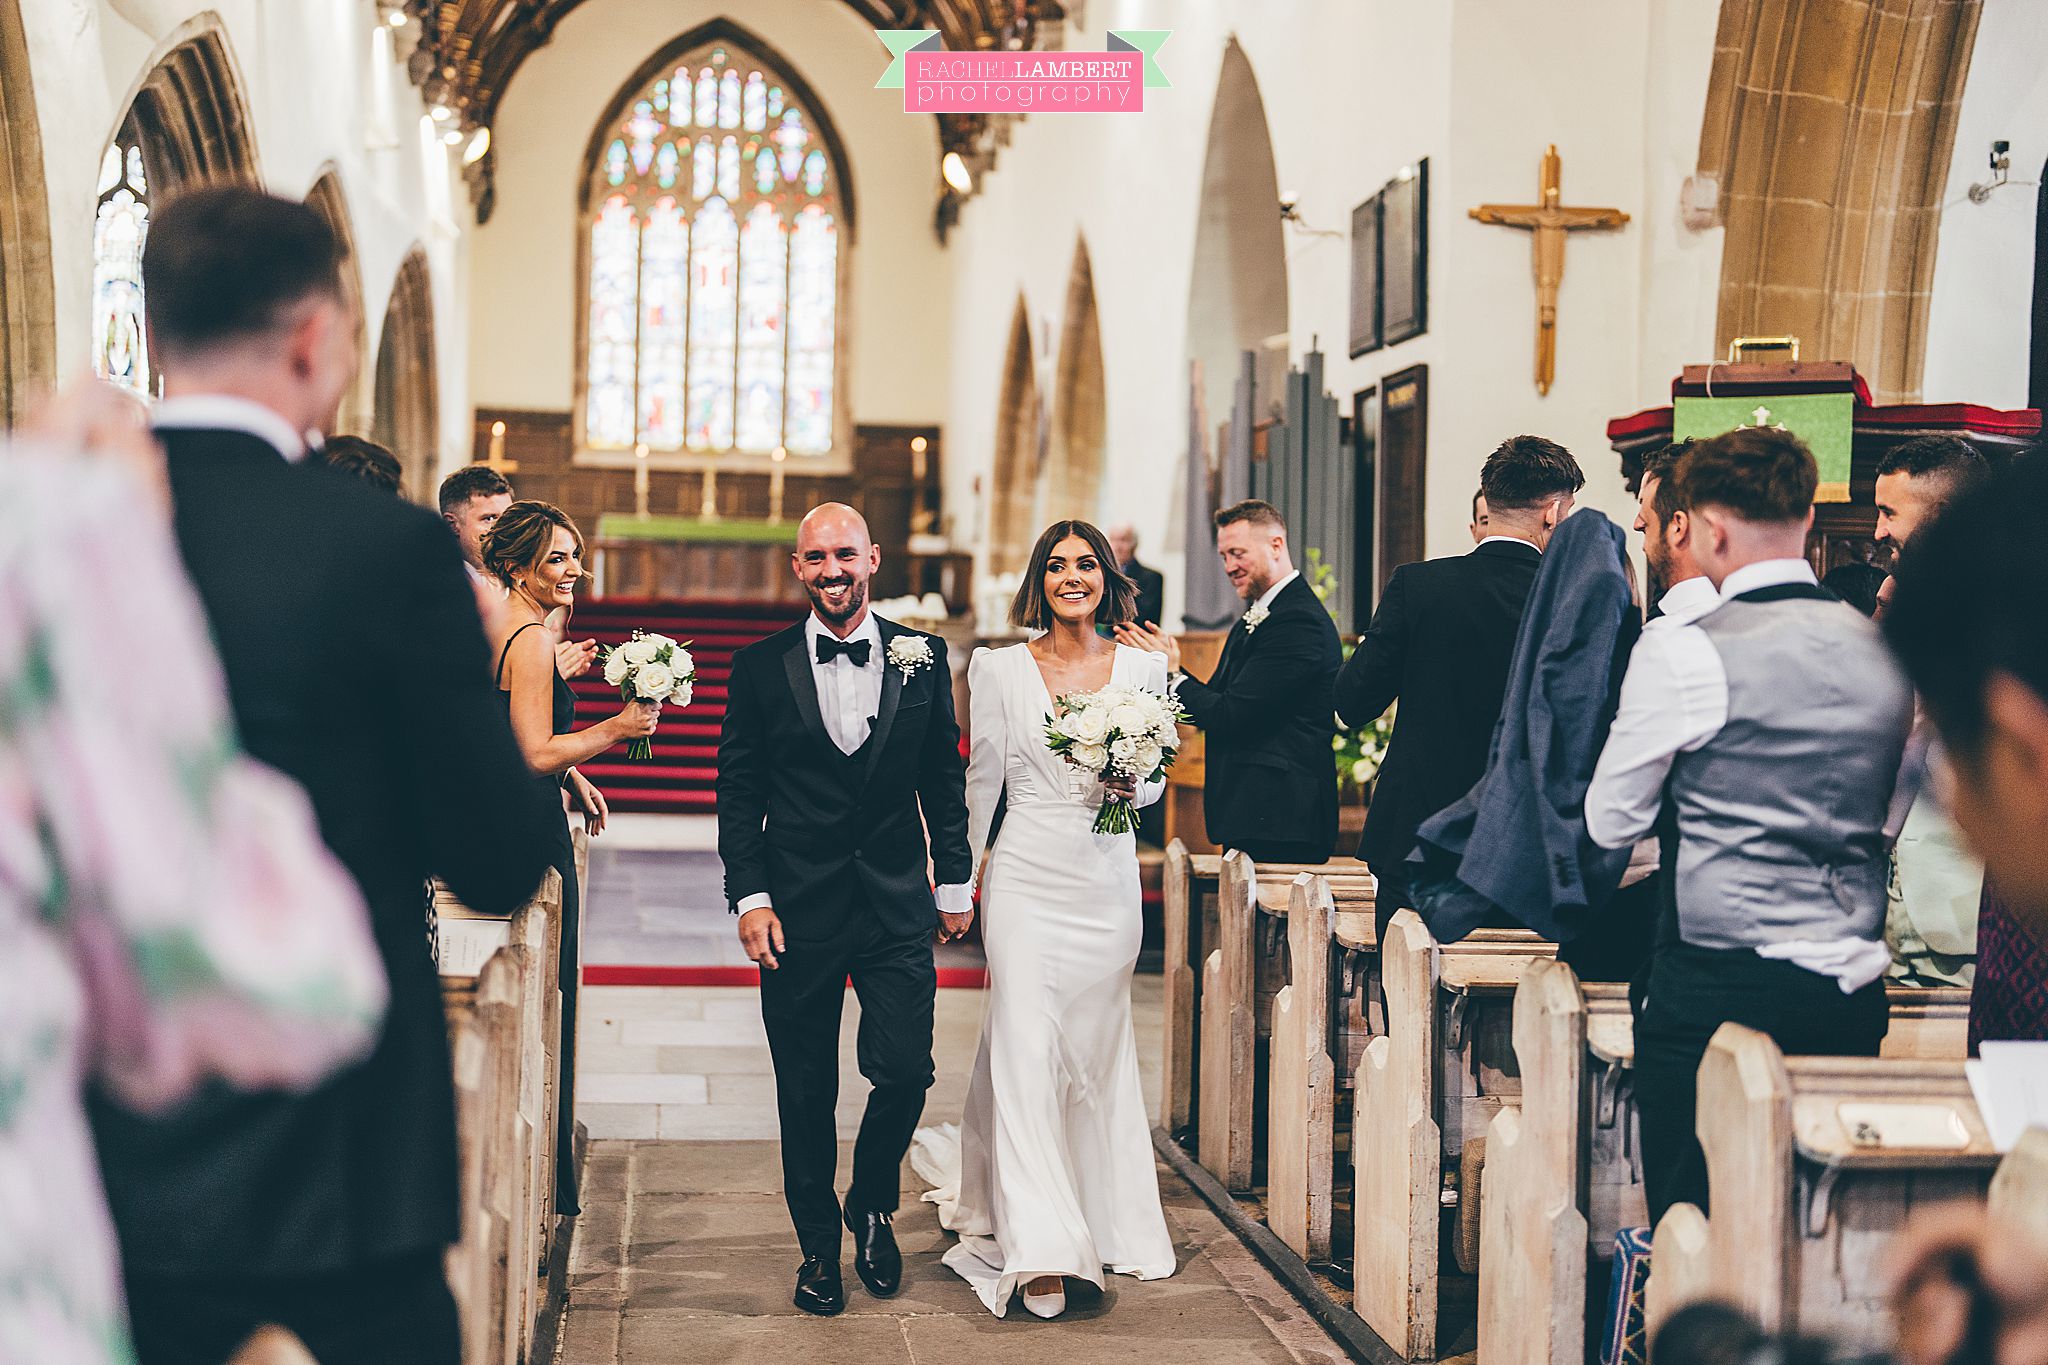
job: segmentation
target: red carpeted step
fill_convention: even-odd
[[[732,656],[741,648],[784,629],[802,617],[802,609],[743,602],[607,598],[580,604],[570,627],[570,639],[594,639],[606,647],[625,642],[638,629],[688,642],[699,675],[690,706],[666,708],[651,742],[652,758],[642,761],[629,760],[621,746],[578,768],[603,791],[615,811],[714,813],[717,744],[728,692]],[[580,729],[617,713],[619,693],[595,671],[571,683],[576,699],[576,724]]]

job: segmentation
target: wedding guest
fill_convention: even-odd
[[[1729,1020],[1769,1033],[1788,1054],[1876,1055],[1889,1020],[1881,978],[1891,958],[1881,942],[1888,812],[1911,718],[1911,692],[1868,622],[1820,588],[1804,555],[1818,470],[1804,443],[1783,430],[1744,428],[1693,445],[1673,475],[1695,560],[1720,590],[1721,603],[1692,622],[1645,632],[1632,655],[1615,719],[1584,802],[1588,833],[1608,849],[1632,845],[1665,818],[1663,914],[1635,1027],[1635,1073],[1651,1224],[1676,1202],[1707,1204],[1706,1166],[1694,1129],[1696,1072],[1709,1038]]]
[[[402,496],[403,470],[395,455],[381,445],[360,437],[342,435],[328,437],[313,455],[313,462],[321,466],[359,479],[386,492]]]
[[[572,839],[561,806],[565,788],[593,837],[603,831],[609,811],[600,792],[573,767],[619,744],[654,734],[660,711],[659,703],[628,702],[615,716],[579,731],[574,729],[575,697],[558,671],[545,623],[549,613],[571,605],[582,574],[583,537],[567,514],[544,502],[522,501],[509,504],[482,540],[483,565],[507,590],[508,611],[496,639],[494,683],[504,698],[519,747],[552,814],[545,844],[550,863],[562,878],[562,926],[559,985],[563,996],[556,1181],[557,1211],[571,1215],[580,1211],[573,1150],[576,1007],[580,977],[580,895]]]
[[[1481,543],[1490,532],[1490,517],[1483,490],[1476,490],[1472,498],[1471,519],[1468,530],[1475,545]]]
[[[1160,623],[1163,615],[1163,574],[1137,561],[1138,537],[1135,527],[1127,522],[1107,528],[1108,541],[1120,571],[1136,585],[1136,622],[1155,626]]]
[[[1397,909],[1414,905],[1403,867],[1422,821],[1464,796],[1484,771],[1527,598],[1551,532],[1570,512],[1584,476],[1568,450],[1542,437],[1523,435],[1506,440],[1487,458],[1480,475],[1489,533],[1467,554],[1400,566],[1391,577],[1368,628],[1336,683],[1335,706],[1347,727],[1369,725],[1399,700],[1393,733],[1368,812],[1359,852],[1378,880],[1378,919],[1382,931]]]
[[[359,890],[322,842],[303,790],[238,752],[206,624],[178,562],[161,495],[161,462],[124,394],[96,384],[70,391],[35,430],[0,454],[0,569],[14,587],[0,599],[0,756],[0,848],[42,851],[0,878],[0,1070],[8,1113],[0,1159],[7,1236],[0,1238],[0,1359],[52,1365],[109,1365],[132,1358],[116,1244],[85,1124],[79,1077],[89,1074],[122,1104],[153,1110],[177,1103],[208,1082],[249,1090],[303,1090],[368,1049],[386,993]],[[110,647],[147,661],[152,686],[138,689],[106,661]],[[179,973],[147,970],[169,941],[182,945]],[[238,948],[259,939],[268,946],[260,958]]]
[[[1649,625],[1661,620],[1684,625],[1719,604],[1719,593],[1700,568],[1692,551],[1690,513],[1679,504],[1674,476],[1679,461],[1694,442],[1689,440],[1670,445],[1647,459],[1639,486],[1638,511],[1633,527],[1643,535],[1643,550],[1653,602]]]
[[[1240,849],[1259,862],[1325,863],[1334,849],[1338,825],[1330,689],[1341,662],[1341,645],[1330,616],[1292,563],[1284,520],[1271,504],[1249,499],[1216,512],[1217,546],[1226,574],[1248,609],[1230,631],[1215,670],[1206,682],[1182,672],[1179,641],[1154,627],[1126,623],[1116,631],[1119,642],[1166,656],[1174,690],[1192,723],[1203,730],[1206,742],[1205,821],[1209,840],[1227,849]]]
[[[455,471],[444,479],[437,494],[441,514],[461,543],[465,563],[480,591],[501,595],[505,590],[495,575],[484,570],[481,545],[498,519],[513,502],[513,488],[498,471],[485,464],[471,464]],[[594,639],[574,641],[566,639],[570,610],[565,607],[551,614],[547,624],[555,653],[557,670],[563,680],[573,680],[593,668],[598,648]]]
[[[1988,469],[1982,453],[1962,437],[1936,434],[1905,441],[1880,457],[1874,494],[1878,513],[1876,540],[1898,551],[1960,491]]]
[[[451,472],[440,484],[437,498],[440,513],[457,538],[465,564],[472,576],[482,582],[497,586],[495,579],[483,568],[482,551],[483,539],[513,500],[512,486],[498,471],[485,464],[470,464]]]
[[[483,913],[510,913],[531,893],[545,869],[543,815],[502,712],[490,696],[474,598],[447,530],[428,512],[334,474],[304,469],[305,437],[354,379],[354,317],[339,281],[339,245],[318,211],[246,186],[195,188],[167,202],[153,221],[143,259],[149,326],[165,389],[154,418],[166,454],[176,537],[223,665],[235,726],[250,753],[304,785],[325,838],[367,901],[390,992],[386,1020],[369,1057],[303,1095],[243,1095],[211,1087],[164,1116],[134,1115],[103,1096],[92,1103],[95,1131],[124,1263],[141,1365],[218,1365],[261,1323],[295,1332],[323,1365],[457,1365],[462,1343],[442,1261],[459,1228],[453,1089],[441,988],[421,934],[420,884],[433,873]]]
[[[1940,736],[1954,779],[1950,808],[1970,847],[1985,862],[1988,888],[1978,932],[1978,968],[1971,1006],[1972,1051],[1982,1039],[2048,1039],[2048,801],[2048,632],[2048,561],[2038,553],[2038,509],[2048,501],[2048,458],[2037,452],[2015,460],[1961,495],[1901,555],[1893,601],[1883,622],[1885,635],[1904,664]]]

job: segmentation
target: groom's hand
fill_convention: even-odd
[[[776,954],[786,950],[782,927],[773,907],[763,905],[740,916],[738,924],[739,937],[745,954],[764,970],[776,970],[779,964]]]
[[[939,933],[939,942],[943,944],[966,936],[973,922],[973,912],[970,910],[959,914],[940,912],[941,926]]]

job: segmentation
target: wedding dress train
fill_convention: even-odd
[[[1171,1275],[1177,1266],[1159,1195],[1132,1023],[1129,986],[1143,932],[1134,836],[1091,833],[1102,790],[1045,748],[1042,729],[1052,701],[1026,645],[975,654],[969,669],[972,747],[968,776],[971,848],[984,847],[999,796],[1006,802],[1002,827],[982,884],[982,930],[992,983],[961,1125],[921,1129],[912,1148],[912,1167],[928,1182],[943,1225],[960,1235],[943,1262],[968,1281],[991,1312],[1002,1317],[1016,1288],[1040,1276],[1063,1275],[1103,1285],[1103,1269],[1151,1280]],[[1111,679],[1165,691],[1162,658],[1119,645]],[[1164,784],[1146,784],[1138,804],[1157,800]]]

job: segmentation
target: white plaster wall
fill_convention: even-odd
[[[574,399],[576,315],[583,303],[583,282],[576,277],[579,198],[591,133],[621,86],[649,57],[682,34],[717,16],[737,22],[786,58],[823,104],[845,148],[855,195],[853,270],[846,305],[853,329],[844,373],[856,423],[929,423],[943,417],[950,370],[947,299],[951,280],[931,223],[939,189],[936,121],[903,112],[901,92],[872,89],[887,63],[887,51],[847,5],[825,0],[590,0],[563,20],[549,45],[529,57],[506,91],[495,129],[497,202],[492,219],[474,233],[472,383],[478,404],[567,411]]]
[[[2048,150],[2048,8],[2037,0],[1985,0],[1965,89],[1943,205],[1930,310],[1922,391],[1926,402],[1972,402],[2015,409],[2027,405],[2038,185]],[[1983,205],[1969,202],[1968,187],[1991,179],[1988,158],[1992,140],[2011,141],[2011,185],[1996,190]]]
[[[379,38],[373,0],[218,0],[207,6],[184,0],[29,0],[21,6],[40,121],[50,208],[60,373],[70,376],[89,367],[91,244],[99,161],[144,76],[197,16],[217,14],[247,103],[260,176],[273,192],[301,198],[330,164],[336,169],[349,208],[362,279],[369,346],[375,347],[397,266],[416,243],[427,249],[434,288],[443,466],[468,460],[467,309],[462,286],[468,199],[450,152],[418,135],[422,107],[387,38]]]
[[[1240,0],[1196,6],[1161,0],[1095,0],[1069,47],[1100,49],[1106,28],[1173,28],[1159,58],[1174,88],[1147,92],[1147,111],[1137,116],[1034,116],[1018,128],[953,239],[955,383],[947,412],[949,500],[958,539],[969,540],[983,520],[1010,307],[1021,289],[1042,342],[1057,338],[1074,235],[1085,233],[1095,263],[1108,395],[1108,455],[1102,517],[1134,520],[1168,576],[1171,616],[1178,543],[1178,464],[1185,446],[1187,300],[1210,105],[1225,41],[1237,38],[1258,77],[1282,189],[1295,191],[1305,223],[1346,237],[1286,233],[1291,353],[1298,358],[1315,339],[1326,354],[1326,384],[1348,413],[1352,392],[1417,363],[1430,365],[1428,552],[1459,550],[1480,462],[1503,437],[1528,430],[1558,438],[1578,455],[1590,478],[1584,500],[1627,524],[1634,514],[1604,432],[1608,419],[1665,402],[1679,365],[1711,357],[1720,232],[1693,233],[1679,222],[1679,188],[1695,162],[1716,10],[1693,0],[1574,0],[1569,12],[1505,0]],[[1430,329],[1419,338],[1351,360],[1346,356],[1350,209],[1408,164],[1430,157]],[[1618,205],[1634,218],[1619,234],[1574,236],[1561,294],[1558,381],[1546,398],[1533,388],[1534,297],[1528,236],[1466,218],[1477,202],[1532,202],[1545,143],[1559,143],[1567,203]]]

